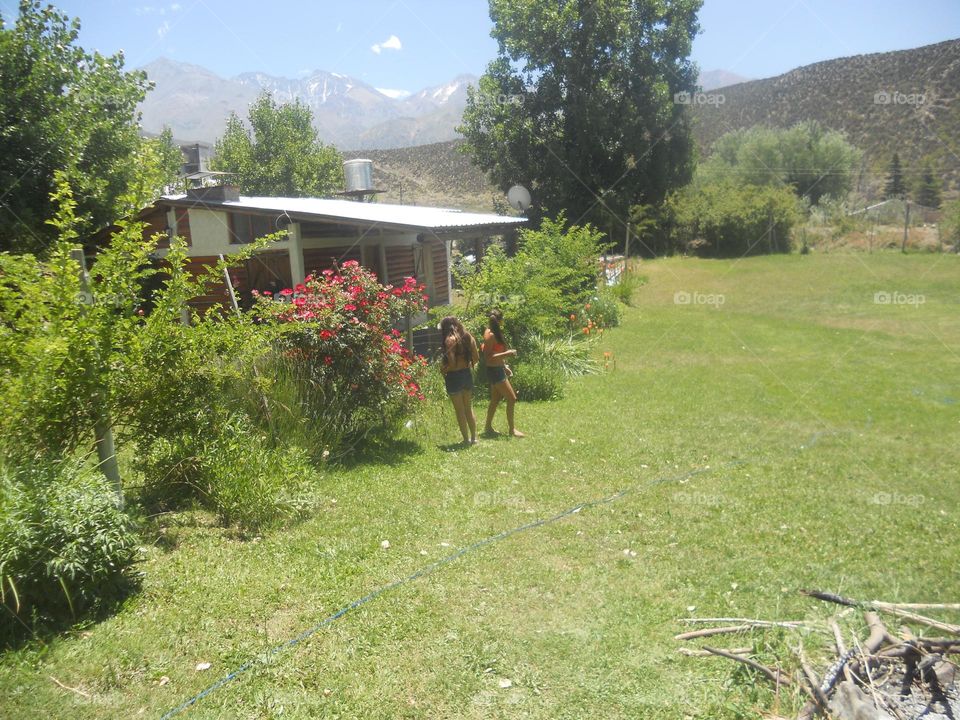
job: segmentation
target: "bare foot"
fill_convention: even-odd
[[[527,436],[525,434],[518,430],[515,429],[510,433],[512,437],[522,438]]]

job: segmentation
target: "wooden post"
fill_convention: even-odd
[[[905,217],[903,238],[901,250],[902,253],[906,253],[906,246],[908,238],[909,223],[910,213],[910,203],[907,201],[905,205]]]
[[[625,251],[624,250],[625,263],[629,261],[629,253],[630,243],[631,227],[629,221],[626,225]]]
[[[94,427],[95,441],[99,461],[98,467],[114,488],[117,506],[122,508],[124,504],[122,482],[117,461],[109,411],[105,406],[102,396],[103,389],[99,387],[93,400],[95,417]],[[90,305],[95,302],[91,291],[85,258],[82,248],[74,248],[70,254],[72,259],[78,263],[81,289],[84,303]],[[88,368],[87,371],[92,373],[95,368]]]

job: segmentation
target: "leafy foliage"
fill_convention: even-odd
[[[21,0],[17,19],[12,26],[0,25],[0,186],[6,189],[0,208],[0,250],[44,252],[57,234],[46,222],[53,217],[56,206],[50,199],[60,181],[55,179],[58,172],[67,180],[77,200],[78,229],[98,229],[123,214],[123,199],[138,176],[138,155],[144,142],[139,135],[137,106],[150,88],[144,72],[125,72],[122,52],[109,57],[87,52],[76,45],[80,24],[50,6],[42,7],[39,0]],[[156,191],[173,177],[166,171],[163,181],[151,188]]]
[[[906,191],[899,153],[894,152],[890,163],[888,167],[888,173],[884,193],[886,198],[892,198],[903,197]]]
[[[249,132],[235,112],[228,119],[224,134],[215,145],[214,168],[234,174],[234,179],[244,193],[255,195],[275,195],[291,197],[322,196],[340,188],[342,184],[342,157],[333,146],[324,145],[319,139],[312,123],[312,110],[298,101],[290,104],[278,105],[269,93],[265,92],[248,108]]]
[[[4,606],[0,618],[0,636],[8,640],[18,635],[23,629],[71,618],[123,596],[137,579],[132,570],[138,554],[139,541],[131,520],[116,507],[109,486],[100,473],[79,460],[37,462],[16,467],[0,464],[0,603]]]
[[[277,346],[283,356],[286,376],[296,378],[299,389],[296,399],[307,421],[317,429],[315,452],[341,453],[364,438],[370,439],[391,434],[399,421],[424,397],[419,386],[425,364],[403,345],[401,333],[395,326],[403,317],[421,315],[427,307],[422,285],[408,277],[402,287],[382,286],[371,272],[363,268],[355,261],[346,261],[339,271],[327,270],[294,288],[281,291],[282,302],[260,299],[256,309],[262,316],[279,321],[281,325]]]
[[[930,164],[928,163],[924,165],[921,175],[916,184],[914,192],[914,197],[917,203],[926,207],[939,208],[941,204],[943,182],[941,178],[937,176]]]
[[[699,185],[693,184],[671,198],[669,207],[674,216],[675,228],[674,241],[678,249],[714,257],[738,257],[757,254],[789,252],[791,247],[791,228],[801,219],[800,202],[789,187],[760,186],[723,181]]]
[[[604,228],[602,211],[624,219],[630,204],[660,202],[669,190],[687,181],[692,170],[692,143],[685,105],[674,102],[674,94],[695,91],[696,68],[688,59],[700,0],[597,0],[589,3],[567,0],[551,3],[508,0],[492,0],[489,7],[499,51],[479,81],[479,89],[470,90],[460,132],[466,137],[465,149],[502,191],[519,182],[531,189],[536,207],[530,209],[534,221],[566,209],[576,223],[591,221]]]
[[[786,130],[760,126],[730,132],[717,140],[712,149],[711,157],[698,168],[696,182],[700,184],[721,182],[779,186],[785,184],[793,188],[799,197],[808,197],[811,203],[817,204],[823,196],[844,197],[851,187],[853,178],[859,167],[862,154],[838,132],[827,130],[815,122],[801,122]]]

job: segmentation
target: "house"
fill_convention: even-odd
[[[452,240],[474,241],[513,230],[525,224],[526,218],[464,212],[453,209],[375,203],[338,199],[241,196],[233,185],[190,188],[185,194],[163,196],[140,213],[140,219],[148,224],[144,235],[165,234],[156,253],[162,258],[174,234],[182,237],[187,242],[190,268],[196,273],[261,236],[285,230],[286,236],[231,271],[231,280],[243,296],[253,290],[275,290],[296,285],[306,277],[348,260],[355,260],[376,274],[381,282],[397,285],[410,275],[425,285],[431,306],[449,304],[451,297],[450,253]],[[229,302],[226,286],[222,284],[192,302],[200,309]]]

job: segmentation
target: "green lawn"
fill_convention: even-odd
[[[197,515],[167,516],[163,535],[146,551],[144,588],[113,618],[0,656],[0,714],[4,717],[159,717],[247,661],[263,659],[183,713],[196,718],[516,717],[531,718],[753,718],[776,704],[772,693],[728,660],[683,657],[673,636],[687,628],[677,620],[692,615],[821,620],[838,610],[799,595],[799,588],[826,589],[859,598],[904,601],[960,601],[960,311],[960,256],[888,254],[763,257],[738,262],[669,259],[645,264],[648,279],[619,329],[605,333],[600,350],[612,352],[615,368],[573,382],[563,401],[518,406],[518,426],[530,435],[524,440],[490,440],[460,452],[443,449],[460,438],[448,403],[431,404],[394,455],[323,475],[324,509],[295,527],[244,543]],[[266,657],[265,652],[310,629],[350,602],[488,536],[630,488],[634,492],[477,549],[421,578],[384,593],[290,648]],[[761,660],[771,663],[801,642],[814,658],[822,653],[820,636],[777,632],[713,638],[717,645],[754,645]],[[921,295],[923,304],[875,303],[875,293],[897,293],[893,301]],[[778,707],[786,715],[795,698],[784,694]]]

